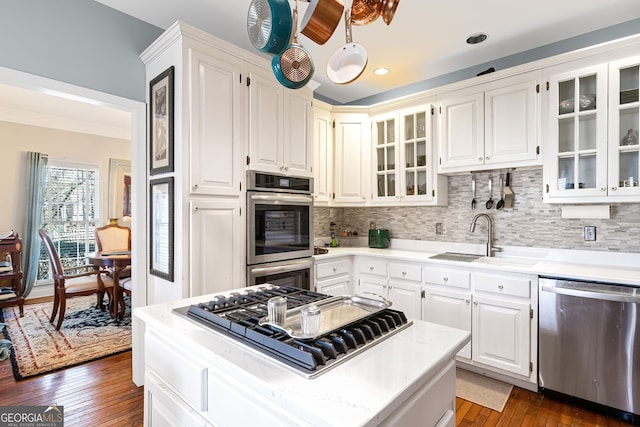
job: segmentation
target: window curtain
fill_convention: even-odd
[[[37,277],[38,264],[40,248],[40,240],[38,231],[41,227],[43,202],[46,183],[46,177],[47,155],[35,152],[27,152],[27,181],[26,216],[25,220],[24,233],[22,237],[23,245],[22,267],[23,275],[23,295],[28,296],[32,289]]]

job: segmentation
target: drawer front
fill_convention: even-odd
[[[481,273],[474,273],[473,280],[475,291],[479,291],[525,298],[530,298],[531,280],[532,282],[531,276],[509,276]]]
[[[392,278],[402,279],[420,282],[422,281],[422,270],[421,266],[415,265],[399,264],[393,263],[389,263],[389,276]]]
[[[350,270],[350,262],[347,260],[341,260],[339,261],[328,262],[320,263],[316,264],[316,278],[319,279],[345,274],[349,274]]]
[[[365,259],[360,262],[359,269],[360,273],[372,274],[376,275],[385,276],[387,275],[387,262],[382,260],[372,259]]]
[[[153,332],[148,331],[145,335],[145,365],[150,369],[165,383],[170,387],[183,399],[197,410],[203,412],[207,410],[207,375],[208,371],[207,367],[199,364],[182,355]]]
[[[427,283],[466,289],[470,289],[471,277],[471,273],[467,271],[463,271],[448,269],[427,267],[425,270],[425,280]]]

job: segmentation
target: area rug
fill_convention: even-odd
[[[52,302],[24,305],[24,317],[20,317],[18,307],[3,308],[0,312],[0,321],[8,324],[3,331],[6,338],[12,341],[11,359],[15,379],[19,380],[76,365],[131,349],[131,320],[130,299],[125,297],[126,309],[124,319],[116,321],[110,317],[108,310],[101,311],[96,306],[96,295],[68,299],[63,324],[58,332],[49,321],[53,304]]]
[[[459,368],[456,371],[456,395],[461,398],[496,411],[502,412],[511,392],[513,385],[509,384]]]

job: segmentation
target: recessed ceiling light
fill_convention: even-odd
[[[486,40],[488,36],[487,35],[486,33],[475,33],[477,34],[473,34],[466,39],[467,44],[477,44],[482,42]]]
[[[389,73],[389,69],[388,68],[380,67],[375,69],[374,68],[373,73],[376,75],[381,76],[385,75]]]

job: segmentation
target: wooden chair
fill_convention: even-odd
[[[96,242],[98,251],[104,252],[131,251],[131,230],[132,229],[115,224],[109,224],[102,227],[96,228]],[[125,267],[120,274],[120,278],[130,277],[131,271],[130,267]],[[108,275],[111,276],[111,271],[108,271]]]
[[[104,310],[103,300],[106,291],[110,299],[113,298],[112,293],[113,286],[110,282],[106,286],[100,277],[102,273],[93,266],[82,266],[72,267],[65,269],[62,265],[57,251],[52,240],[44,230],[39,230],[39,234],[43,242],[51,263],[54,281],[54,302],[53,309],[50,321],[52,325],[57,314],[58,320],[55,329],[59,330],[63,321],[66,308],[66,299],[73,297],[97,294],[97,303],[101,310]],[[89,270],[73,274],[67,274],[69,271]]]

